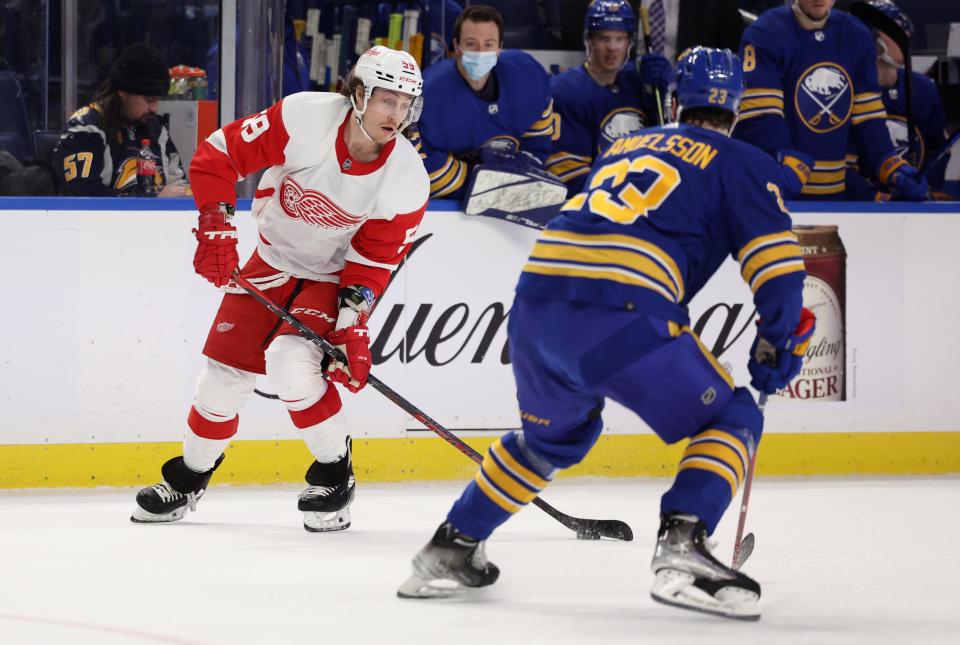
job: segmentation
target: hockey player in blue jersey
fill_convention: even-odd
[[[853,16],[833,8],[834,0],[794,0],[792,5],[768,10],[745,31],[740,47],[747,87],[734,136],[760,147],[782,162],[782,171],[791,197],[842,199],[845,188],[846,157],[851,137],[859,154],[862,168],[905,199],[922,200],[927,196],[926,182],[898,153],[886,132],[886,116],[877,79],[875,44],[866,27]]]
[[[423,159],[431,181],[431,198],[459,198],[464,196],[472,167],[480,160],[481,155],[511,160],[516,166],[530,165],[540,167],[550,151],[554,125],[554,117],[547,73],[534,58],[522,51],[502,51],[503,21],[498,11],[485,5],[471,5],[461,13],[454,26],[454,45],[456,57],[431,66],[424,74],[424,108],[416,131],[410,137]]]
[[[911,101],[915,132],[914,166],[922,171],[927,178],[933,198],[952,199],[949,195],[938,192],[942,188],[949,155],[939,156],[947,142],[945,134],[946,121],[943,106],[935,83],[928,77],[917,72],[911,72]],[[891,139],[899,152],[907,159],[908,137],[904,53],[892,38],[878,29],[874,29],[873,34],[876,42],[878,79],[883,92],[882,96],[888,119],[886,123]],[[848,157],[847,196],[851,199],[885,201],[895,197],[869,177],[860,172],[856,150]],[[891,2],[884,0],[871,0],[871,4],[890,18],[910,39],[914,29],[911,19]],[[931,163],[939,157],[939,162]]]
[[[627,0],[594,0],[588,8],[584,23],[585,64],[570,69],[551,79],[554,111],[557,115],[553,151],[546,163],[547,169],[567,184],[570,195],[580,192],[595,156],[617,138],[649,124],[659,124],[662,107],[658,109],[656,96],[651,88],[658,88],[664,97],[673,78],[672,64],[660,54],[645,54],[635,66],[631,54],[637,29],[635,15]]]
[[[750,392],[735,383],[690,328],[687,304],[729,256],[738,261],[761,317],[748,363],[752,386],[769,394],[784,386],[797,374],[814,326],[813,314],[802,307],[804,261],[778,186],[780,168],[763,150],[729,138],[744,85],[740,62],[729,50],[696,48],[678,63],[679,125],[647,129],[615,141],[597,160],[583,192],[571,199],[538,239],[520,278],[508,328],[510,354],[516,379],[522,431],[507,433],[493,444],[480,469],[429,542],[413,559],[413,575],[397,590],[400,597],[435,597],[451,591],[436,581],[454,581],[460,589],[490,585],[499,577],[499,569],[484,558],[484,542],[494,529],[531,501],[561,469],[577,464],[601,434],[604,396],[634,410],[667,444],[689,439],[674,482],[661,501],[661,523],[652,564],[655,601],[740,619],[758,619],[759,583],[714,559],[705,543],[736,493],[762,434],[763,418]]]

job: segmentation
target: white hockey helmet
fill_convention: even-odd
[[[422,107],[422,94],[423,79],[418,65],[413,57],[407,52],[394,50],[382,45],[378,45],[369,49],[358,59],[353,71],[353,76],[361,80],[364,87],[364,101],[363,110],[358,109],[353,95],[350,99],[358,119],[362,117],[374,89],[378,87],[413,96],[414,100],[406,118],[400,125],[399,131],[401,131],[419,118]]]

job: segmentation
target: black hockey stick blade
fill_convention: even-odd
[[[755,538],[753,533],[749,533],[742,540],[736,561],[732,563],[732,567],[736,570],[739,570],[751,555],[755,546]]]
[[[598,539],[604,536],[629,542],[633,539],[632,531],[626,523],[616,520],[597,520],[572,517],[561,512],[537,496],[532,502],[539,508],[568,528],[576,532],[578,539]],[[476,463],[482,463],[484,457],[470,446],[377,378],[371,373],[368,377],[368,384],[429,429],[452,445]],[[319,347],[324,353],[341,362],[346,362],[347,358],[333,345],[285,309],[272,301],[256,287],[236,272],[232,280],[268,309],[296,329],[303,336]]]
[[[562,513],[539,498],[534,498],[533,503],[562,524],[576,533],[577,539],[586,540],[595,540],[605,537],[625,541],[633,541],[633,534],[631,528],[625,522],[618,520],[600,520],[576,518]]]

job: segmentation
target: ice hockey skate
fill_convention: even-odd
[[[440,526],[431,540],[413,559],[413,575],[398,588],[397,596],[401,598],[442,598],[462,594],[470,588],[477,588],[492,585],[499,578],[499,568],[486,560],[484,547],[485,543],[466,536],[453,527],[448,521]]]
[[[351,444],[349,436],[347,442],[347,452],[340,460],[330,463],[313,462],[306,474],[307,487],[301,492],[298,501],[298,509],[304,513],[304,529],[310,532],[325,532],[346,530],[351,524],[351,517],[349,507],[355,497],[355,480],[352,467]]]
[[[681,608],[742,620],[759,621],[760,615],[758,604],[761,591],[758,583],[745,575],[724,565],[711,555],[706,545],[706,529],[696,516],[675,514],[663,518],[651,567],[655,577],[650,596],[657,602]]]
[[[134,523],[167,523],[181,520],[188,511],[195,511],[197,503],[204,493],[213,474],[225,457],[221,455],[217,460],[213,468],[203,473],[197,473],[187,467],[182,456],[167,461],[162,467],[163,480],[159,483],[140,490],[136,497],[137,506],[130,518]]]

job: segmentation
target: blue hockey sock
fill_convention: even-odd
[[[711,535],[736,493],[745,476],[750,457],[746,446],[739,436],[729,431],[714,428],[706,430],[692,437],[679,464],[679,471],[673,485],[661,499],[661,512],[665,514],[676,512],[695,515],[702,521]]]
[[[523,452],[516,434],[511,433],[497,440],[490,448],[478,473],[453,506],[447,518],[458,530],[477,539],[486,539],[501,524],[535,498],[549,482],[549,475],[545,476]]]

